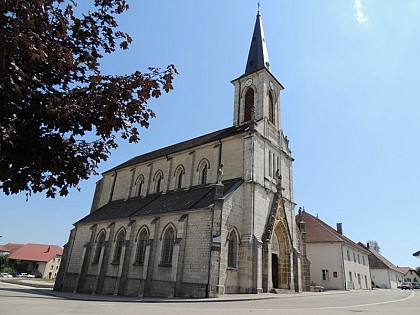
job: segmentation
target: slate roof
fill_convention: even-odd
[[[138,164],[147,161],[186,150],[208,143],[219,140],[239,134],[243,133],[248,130],[249,130],[249,126],[247,125],[235,126],[226,128],[185,141],[169,146],[147,153],[137,156],[109,170],[103,173],[108,173],[113,171]]]
[[[253,36],[251,42],[248,58],[244,75],[246,75],[255,72],[260,69],[265,68],[270,69],[267,46],[266,43],[263,28],[261,16],[258,11],[254,28]]]
[[[333,228],[318,218],[313,216],[307,212],[304,211],[299,213],[296,217],[296,222],[305,222],[306,239],[306,243],[313,243],[336,242],[342,242],[353,247],[360,249],[362,251],[369,253],[365,248],[354,242],[345,236],[339,233]]]
[[[208,207],[214,203],[215,191],[215,185],[208,185],[206,186],[199,186],[193,187],[187,190],[178,190],[170,191],[164,194],[152,194],[145,197],[136,197],[125,200],[115,200],[105,205],[94,212],[88,215],[76,223],[83,223],[107,220],[107,221],[122,218],[128,218],[146,215],[156,215],[186,210],[199,209]],[[235,179],[222,182],[224,185],[223,198],[225,198],[242,185],[244,179]]]
[[[63,255],[63,248],[57,245],[33,244],[30,243],[23,246],[9,256],[9,259],[18,260],[43,262],[47,262],[49,261],[58,255]]]
[[[360,242],[358,244],[363,247],[370,252],[369,259],[369,265],[370,269],[390,269],[397,272],[402,274],[403,272],[398,267],[393,264],[378,252],[371,247],[368,248],[367,245],[364,244]]]

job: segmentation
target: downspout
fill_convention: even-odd
[[[212,213],[211,218],[211,229],[209,246],[208,273],[208,279],[206,289],[206,298],[209,298],[210,296],[210,284],[211,272],[212,252],[213,240],[213,236],[214,216],[214,206],[210,208]],[[220,260],[219,258],[219,262],[220,264]]]
[[[342,265],[342,269],[344,284],[344,290],[345,290],[349,289],[347,287],[346,275],[345,270],[344,260],[343,247],[343,243],[341,243],[341,251]]]

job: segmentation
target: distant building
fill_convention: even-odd
[[[378,252],[369,245],[369,243],[365,244],[359,242],[358,244],[362,246],[370,252],[369,259],[369,267],[370,265],[372,284],[376,287],[390,289],[396,289],[399,285],[404,279],[404,272],[402,271],[396,266],[389,261]]]
[[[10,254],[10,250],[4,246],[0,246],[0,256],[5,255],[6,255]]]
[[[409,282],[420,282],[420,276],[415,269],[414,269],[410,267],[399,267],[400,271],[404,274],[403,279],[404,281]]]
[[[27,272],[32,273],[36,276],[49,279],[55,278],[59,269],[63,252],[63,248],[59,246],[55,245],[33,244],[27,244],[22,246],[18,249],[10,254],[9,260],[19,260],[22,262],[27,264],[28,266]]]
[[[304,223],[306,234],[306,255],[310,263],[310,279],[313,284],[322,286],[326,289],[344,290],[359,289],[371,289],[370,274],[368,260],[369,251],[362,247],[343,235],[341,222],[337,224],[337,231],[333,228],[318,218],[311,215],[304,210],[299,209],[299,213],[296,217],[296,221],[300,226]]]

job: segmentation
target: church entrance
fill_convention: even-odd
[[[272,278],[273,288],[278,288],[278,258],[277,254],[272,253]]]

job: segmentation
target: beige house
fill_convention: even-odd
[[[402,271],[396,266],[389,261],[378,252],[369,245],[369,243],[365,244],[359,242],[358,244],[362,246],[370,252],[369,259],[369,264],[371,272],[371,276],[372,284],[375,287],[389,289],[394,289],[398,288],[400,283],[404,281],[404,272]]]
[[[30,244],[22,245],[16,250],[11,253],[9,257],[10,261],[19,260],[27,264],[28,267],[27,272],[32,273],[37,277],[40,277],[46,279],[52,279],[56,277],[59,269],[63,252],[63,248],[57,245],[35,244],[28,243]]]
[[[245,73],[231,82],[234,86],[233,126],[138,156],[104,173],[97,185],[90,214],[76,223],[67,243],[55,290],[138,296],[164,296],[215,297],[227,293],[259,293],[277,289],[301,291],[306,281],[301,271],[305,261],[301,253],[302,245],[300,232],[294,220],[293,180],[292,159],[289,143],[282,131],[280,120],[280,91],[284,88],[271,72],[261,18],[258,12]]]
[[[404,274],[403,279],[403,281],[410,282],[420,282],[420,276],[415,269],[414,269],[410,267],[399,267],[400,271]]]
[[[370,274],[368,259],[369,252],[342,234],[342,223],[337,224],[337,230],[331,227],[317,217],[315,217],[305,211],[300,209],[298,214],[295,220],[302,226],[303,224],[306,235],[306,256],[310,263],[310,278],[312,283],[316,285],[322,286],[326,289],[342,290],[365,289],[371,289]]]

